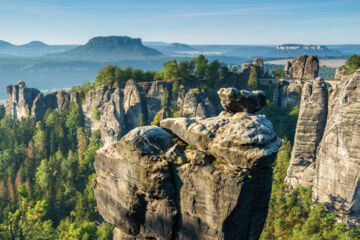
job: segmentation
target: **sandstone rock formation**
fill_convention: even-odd
[[[85,126],[89,128],[93,131],[100,129],[101,136],[101,140],[104,145],[107,145],[117,141],[126,133],[125,119],[124,100],[124,95],[122,91],[118,88],[113,88],[102,85],[100,85],[89,91],[86,95],[85,99],[83,100],[82,107],[85,119]]]
[[[340,80],[344,77],[346,76],[347,69],[345,65],[341,66],[336,69],[335,77],[335,80]]]
[[[329,210],[333,210],[338,214],[339,219],[350,225],[356,221],[359,225],[360,215],[360,124],[360,70],[357,70],[353,75],[343,78],[340,85],[334,91],[330,97],[329,103],[331,106],[331,113],[328,118],[323,138],[322,139],[316,161],[316,172],[314,180],[313,197],[315,201],[325,203]]]
[[[117,83],[110,85],[101,85],[95,86],[85,94],[84,98],[80,99],[79,93],[75,92],[68,93],[63,91],[59,91],[53,92],[44,96],[39,90],[31,88],[27,88],[23,82],[7,86],[8,99],[6,112],[11,115],[16,119],[26,117],[33,117],[37,120],[42,119],[47,109],[58,109],[62,111],[64,107],[73,104],[81,104],[85,119],[86,126],[93,131],[100,129],[102,143],[108,145],[116,142],[129,131],[137,127],[139,123],[148,124],[153,120],[155,115],[158,115],[160,120],[166,117],[165,112],[161,103],[163,98],[171,94],[172,83],[161,81],[138,83],[130,80],[124,85]],[[190,89],[183,98],[174,99],[175,105],[178,100],[178,108],[182,116],[193,117],[207,117],[216,116],[219,112],[218,106],[214,104],[197,89]],[[185,91],[183,85],[181,90]]]
[[[221,102],[222,107],[229,112],[245,112],[254,113],[258,111],[264,107],[266,103],[265,93],[261,91],[255,91],[251,92],[244,90],[239,90],[235,88],[221,88],[218,92]]]
[[[277,104],[279,107],[283,107],[284,108],[290,105],[294,106],[300,103],[301,97],[301,92],[303,85],[304,84],[300,81],[295,81],[291,82],[287,80],[283,80],[285,81],[280,81],[276,86],[274,92],[273,98],[273,102]]]
[[[114,239],[241,239],[259,239],[266,217],[272,182],[272,165],[281,142],[272,129],[272,125],[265,117],[244,112],[231,113],[223,112],[218,116],[210,118],[186,118],[166,119],[160,122],[160,127],[140,127],[131,131],[117,143],[98,150],[95,163],[96,176],[93,185],[99,211],[104,219],[115,226]]]
[[[308,187],[312,186],[313,179],[315,171],[315,166],[316,152],[323,135],[326,123],[328,108],[328,91],[324,81],[320,77],[313,82],[306,82],[302,91],[302,95],[299,115],[297,123],[295,138],[290,161],[290,167],[288,168],[286,180],[290,185],[294,187],[298,184],[302,186]]]
[[[258,78],[260,78],[264,77],[264,65],[263,60],[259,58],[255,58],[252,63],[246,63],[242,64],[242,68],[241,71],[246,74],[249,75],[251,71],[252,68],[254,68],[256,69]]]
[[[12,115],[14,119],[19,119],[27,117],[33,117],[37,120],[41,120],[45,112],[45,108],[44,95],[37,89],[31,88],[27,88],[24,82],[20,81],[14,85],[7,85],[6,90],[8,96],[8,100],[6,106],[6,112]]]
[[[337,214],[339,220],[349,225],[359,224],[360,216],[360,177],[360,140],[359,136],[360,132],[360,122],[359,118],[360,114],[360,69],[353,74],[342,78],[340,83],[330,91],[331,93],[327,101],[327,92],[322,82],[317,81],[312,84],[307,84],[304,86],[303,95],[290,166],[288,170],[287,182],[292,186],[300,185],[313,187],[313,200],[316,202],[324,203],[328,210],[332,211]]]
[[[213,104],[201,93],[199,89],[195,88],[196,89],[189,89],[185,96],[182,107],[182,116],[187,117],[209,117],[216,116],[217,112]]]
[[[311,56],[303,55],[299,57],[287,62],[284,69],[284,76],[285,78],[296,79],[313,79],[317,77],[318,76],[319,68],[319,60],[317,56],[315,55]]]

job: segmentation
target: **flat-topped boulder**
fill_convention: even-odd
[[[281,142],[274,131],[271,122],[263,116],[244,113],[234,113],[222,112],[219,116],[205,119],[203,118],[171,118],[165,119],[160,122],[160,126],[171,131],[184,141],[200,150],[207,152],[222,161],[230,164],[234,167],[249,168],[266,164],[273,158],[273,154],[276,154]]]
[[[235,88],[221,88],[218,92],[221,102],[221,104],[225,111],[232,112],[243,112],[254,113],[260,110],[264,107],[266,103],[266,99],[264,91],[255,91],[251,92],[246,90],[239,90]]]

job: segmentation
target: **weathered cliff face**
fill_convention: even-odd
[[[113,88],[102,85],[96,87],[87,93],[85,98],[82,103],[82,109],[84,114],[85,120],[85,126],[90,128],[92,132],[99,129],[101,134],[101,140],[104,145],[107,145],[117,141],[126,133],[125,113],[124,106],[124,95],[120,88]]]
[[[284,69],[284,76],[285,78],[296,79],[313,79],[317,77],[318,76],[319,68],[319,60],[317,56],[315,55],[311,56],[303,55],[299,57],[287,62]]]
[[[339,220],[349,225],[355,224],[359,224],[360,214],[360,193],[359,189],[360,183],[360,138],[358,137],[360,133],[360,69],[353,74],[354,75],[343,77],[339,84],[331,89],[329,98],[328,99],[326,89],[322,81],[316,81],[312,84],[307,83],[304,87],[296,133],[288,174],[286,181],[292,186],[300,185],[306,187],[313,186],[313,198],[314,202],[325,203],[326,207],[337,214]]]
[[[324,81],[319,78],[312,82],[306,82],[303,88],[300,109],[298,118],[294,143],[291,156],[290,165],[287,172],[286,182],[295,187],[298,183],[302,186],[308,187],[312,186],[313,179],[315,172],[316,151],[322,138],[326,123],[328,108],[328,91]]]
[[[303,82],[299,81],[290,82],[286,80],[282,81],[280,81],[276,86],[273,97],[273,102],[277,104],[279,107],[283,107],[284,108],[290,105],[294,106],[300,103],[301,95],[301,90],[303,86]]]
[[[101,140],[104,145],[108,145],[116,142],[129,131],[141,124],[149,124],[157,113],[160,120],[166,117],[162,104],[163,98],[170,97],[172,85],[172,83],[161,81],[148,82],[138,84],[132,80],[128,80],[124,87],[120,87],[118,83],[111,86],[102,85],[96,86],[85,95],[84,99],[81,100],[77,92],[68,93],[63,91],[59,91],[53,92],[44,96],[39,90],[31,88],[27,88],[23,82],[7,86],[8,99],[6,109],[7,114],[12,115],[16,120],[25,117],[33,117],[37,120],[42,119],[47,109],[58,109],[61,111],[67,106],[71,104],[81,104],[82,109],[85,117],[86,126],[93,131],[99,129],[101,133]],[[178,107],[183,116],[194,117],[205,117],[216,116],[219,111],[217,107],[197,89],[191,89],[186,93],[184,98],[178,97]]]
[[[336,70],[335,76],[335,80],[340,80],[344,77],[346,76],[347,68],[344,64],[343,66],[338,67]]]
[[[214,106],[200,91],[200,90],[196,88],[197,89],[191,89],[187,92],[183,101],[182,108],[182,116],[187,117],[209,117],[216,116],[217,114],[217,110]]]
[[[151,85],[150,89],[149,90],[146,95],[147,109],[147,113],[148,117],[147,118],[147,122],[150,123],[154,118],[156,114],[160,111],[162,107],[161,105],[161,101],[164,97],[164,93],[169,94],[170,90],[170,84],[164,81],[154,81]]]
[[[326,128],[320,146],[316,162],[316,173],[314,181],[313,194],[314,201],[325,203],[330,210],[334,210],[339,216],[341,220],[350,224],[357,219],[357,224],[359,223],[360,215],[360,140],[360,76],[360,70],[357,70],[353,75],[343,78],[340,84],[330,96],[331,113],[328,118]]]
[[[6,112],[12,115],[14,119],[19,119],[27,117],[33,117],[37,120],[41,120],[45,112],[45,108],[44,95],[37,89],[31,88],[27,88],[24,82],[21,81],[14,85],[7,85],[6,90],[8,96],[8,100],[6,104]]]
[[[160,127],[142,127],[132,130],[117,143],[98,150],[95,163],[96,175],[93,185],[99,210],[104,219],[115,226],[114,239],[259,239],[266,217],[272,182],[272,165],[281,142],[272,129],[272,124],[263,116],[242,112],[233,113],[223,112],[218,116],[210,118],[171,118],[161,121]]]

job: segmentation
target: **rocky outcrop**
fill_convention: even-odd
[[[250,75],[251,69],[254,68],[256,69],[258,78],[263,78],[264,76],[264,65],[263,60],[259,58],[255,58],[252,63],[246,63],[242,64],[241,72],[244,74]],[[248,79],[248,76],[247,77]]]
[[[290,165],[287,172],[286,182],[295,187],[299,184],[302,186],[308,187],[312,186],[313,179],[315,172],[315,168],[316,152],[323,135],[326,123],[328,108],[328,91],[324,81],[319,78],[312,82],[306,82],[303,88],[300,109],[298,118],[294,143],[291,156]]]
[[[229,112],[245,112],[254,113],[258,111],[264,107],[266,103],[266,99],[264,91],[255,91],[251,92],[244,90],[239,90],[235,88],[221,88],[218,92],[221,102],[222,107]]]
[[[183,102],[182,111],[182,116],[187,117],[209,117],[216,116],[217,112],[213,104],[201,93],[199,89],[195,88],[197,89],[190,89],[186,94]]]
[[[353,74],[342,78],[338,85],[334,87],[328,92],[332,93],[327,98],[327,91],[322,81],[316,81],[313,83],[307,83],[304,87],[302,100],[290,165],[286,181],[293,187],[299,184],[301,186],[312,186],[313,190],[313,202],[324,203],[328,210],[333,211],[338,216],[338,220],[342,221],[348,225],[359,224],[360,216],[360,196],[359,192],[360,180],[360,138],[358,137],[360,133],[360,122],[359,118],[360,114],[360,69]]]
[[[104,145],[108,145],[117,141],[126,133],[126,129],[124,103],[124,95],[121,89],[100,85],[89,91],[86,95],[85,99],[83,100],[82,107],[85,119],[85,126],[91,129],[91,131],[100,130],[101,136],[101,140]]]
[[[272,182],[272,165],[281,142],[272,129],[272,125],[265,117],[245,112],[230,113],[224,112],[218,116],[210,118],[173,118],[162,120],[159,127],[142,127],[132,130],[117,143],[98,150],[95,163],[96,176],[93,185],[99,211],[104,219],[115,226],[114,239],[255,239],[259,239],[266,217]]]
[[[163,99],[166,92],[169,96],[169,92],[170,84],[164,81],[154,81],[151,85],[151,86],[146,96],[147,106],[147,112],[148,116],[147,118],[149,123],[153,120],[156,114],[160,111],[162,107],[161,104],[161,100]]]
[[[290,106],[294,106],[299,104],[301,99],[301,90],[304,84],[300,81],[292,81],[284,80],[279,82],[278,82],[275,88],[273,98],[273,102],[277,104],[279,107],[283,107],[284,108]]]
[[[126,84],[120,83],[115,83],[111,85],[98,85],[91,88],[85,95],[83,99],[80,99],[79,93],[75,92],[56,91],[44,96],[39,90],[31,88],[27,88],[23,82],[13,85],[9,85],[7,88],[9,98],[6,112],[16,118],[33,117],[37,120],[42,119],[47,109],[58,109],[63,112],[64,107],[73,104],[81,104],[82,110],[84,114],[86,126],[93,131],[100,129],[101,134],[101,141],[104,145],[108,145],[118,141],[129,131],[140,125],[148,124],[153,121],[155,114],[162,120],[168,116],[168,111],[163,110],[170,107],[171,104],[178,105],[175,111],[179,112],[181,116],[194,117],[208,117],[215,116],[220,112],[218,104],[214,104],[197,89],[191,89],[186,93],[184,97],[179,95],[178,99],[173,99],[169,102],[171,95],[172,83],[163,81],[137,83],[130,79]],[[180,90],[185,92],[185,88],[182,85]],[[167,102],[167,106],[163,106],[162,101]]]
[[[38,89],[32,88],[27,88],[24,82],[21,81],[14,85],[8,85],[7,88],[8,101],[7,102],[6,112],[11,115],[15,119],[20,119],[26,117],[33,117],[37,120],[41,120],[43,117],[47,109],[59,109],[61,112],[65,106],[71,104],[69,103],[79,104],[79,97],[77,92],[68,93],[63,91],[56,91],[51,93],[44,96]]]
[[[324,134],[318,152],[316,162],[316,172],[314,180],[313,193],[313,198],[315,201],[325,203],[328,209],[335,211],[338,215],[339,219],[350,225],[355,222],[359,225],[360,215],[360,139],[360,130],[360,70],[357,70],[353,75],[345,77],[330,96],[329,104],[331,108],[331,113],[328,118]]]
[[[38,89],[26,87],[24,82],[20,81],[14,85],[7,85],[6,89],[8,100],[6,104],[6,112],[11,115],[12,115],[14,119],[19,119],[27,117],[33,117],[37,120],[42,119],[45,113],[46,108],[45,107],[44,96]]]
[[[344,77],[346,76],[347,68],[344,64],[343,66],[338,67],[336,70],[335,76],[335,80],[340,80]]]
[[[126,118],[126,126],[128,131],[132,129],[133,129],[139,125],[139,119],[142,118],[145,123],[146,119],[146,105],[144,97],[139,87],[134,80],[129,80],[126,84],[124,90],[124,111]]]
[[[67,93],[63,91],[56,91],[58,92],[53,92],[45,96],[45,108],[48,109],[55,109],[59,108],[61,110],[64,108],[65,104],[69,104],[70,102],[70,94]]]
[[[303,55],[299,57],[287,62],[284,69],[284,76],[285,78],[296,79],[313,79],[317,77],[318,76],[319,68],[319,60],[317,56],[315,55],[311,56]]]

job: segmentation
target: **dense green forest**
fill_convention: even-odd
[[[0,107],[0,239],[112,239],[112,226],[103,221],[97,210],[92,184],[94,173],[93,164],[96,150],[101,147],[99,130],[92,133],[84,126],[84,116],[80,105],[66,105],[63,110],[48,110],[42,120],[37,122],[31,118],[16,120],[5,114],[4,106]],[[360,229],[347,230],[344,225],[336,223],[334,215],[326,212],[323,205],[313,205],[311,198],[311,189],[299,188],[290,192],[284,181],[290,157],[292,143],[294,136],[299,106],[279,107],[269,101],[262,111],[273,123],[276,131],[283,140],[283,145],[280,150],[274,168],[274,181],[267,222],[261,239],[360,239]],[[139,82],[160,79],[173,82],[173,90],[161,101],[164,107],[180,94],[179,87],[180,83],[198,88],[209,96],[215,98],[217,89],[225,83],[241,88],[255,88],[264,88],[265,93],[270,91],[258,84],[256,71],[252,70],[247,79],[216,61],[210,62],[202,55],[191,61],[166,61],[162,72],[146,72],[128,67],[122,69],[112,65],[102,68],[93,82],[89,82],[80,87],[75,87],[70,91],[77,91],[82,96],[93,87],[100,84],[124,84],[130,77]],[[168,111],[168,117],[176,116],[176,111]],[[282,71],[276,70],[273,74],[278,77]],[[153,124],[157,124],[160,119],[154,119]]]

